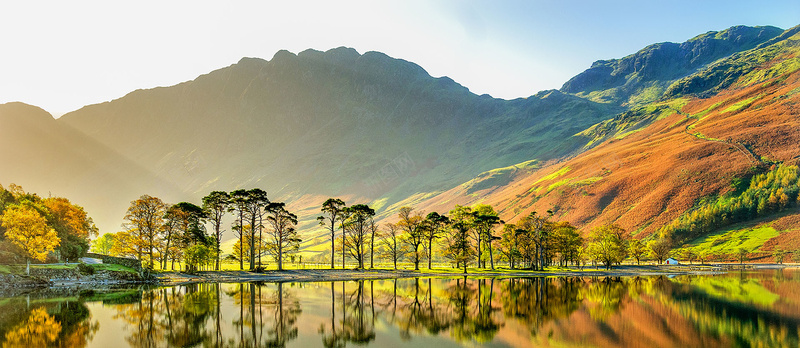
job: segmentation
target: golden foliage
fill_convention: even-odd
[[[72,204],[68,199],[59,197],[54,197],[42,200],[42,204],[47,208],[55,222],[67,228],[68,232],[83,239],[87,240],[97,234],[96,228],[92,225],[91,220],[83,208],[79,206]]]
[[[49,227],[45,218],[35,209],[29,206],[23,205],[15,205],[8,208],[0,219],[3,227],[7,229],[6,234],[6,238],[25,252],[28,257],[44,262],[48,252],[52,251],[59,245],[60,241],[55,230]]]

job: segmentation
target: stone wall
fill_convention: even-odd
[[[39,268],[31,268],[31,278],[58,284],[83,283],[108,284],[119,283],[131,283],[142,282],[143,278],[138,274],[129,272],[125,272],[98,270],[91,274],[82,274],[78,268],[65,269]]]
[[[36,287],[47,286],[51,284],[50,282],[44,279],[22,275],[8,274],[0,274],[0,289],[7,288],[21,288]],[[0,296],[7,295],[0,290]]]
[[[84,257],[101,259],[104,264],[115,264],[124,266],[132,268],[137,271],[141,272],[142,270],[141,261],[134,259],[129,258],[115,257],[106,255],[91,253],[87,253]]]
[[[83,278],[79,270],[75,268],[71,269],[61,269],[43,268],[39,268],[31,267],[30,272],[31,276],[45,279],[56,280],[74,279],[78,279]]]

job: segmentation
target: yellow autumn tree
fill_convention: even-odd
[[[245,234],[246,237],[241,240],[236,241],[233,247],[233,255],[238,259],[240,259],[245,262],[249,262],[250,258],[250,244],[249,235]],[[249,232],[250,226],[245,224],[244,230]],[[244,244],[244,247],[241,245]]]
[[[113,234],[113,242],[110,248],[109,254],[113,256],[122,257],[136,257],[139,252],[137,248],[137,240],[132,234],[127,231],[121,231]]]
[[[166,205],[161,199],[147,195],[142,195],[139,199],[132,201],[124,218],[124,226],[127,232],[134,237],[133,241],[136,243],[137,257],[140,261],[146,261],[149,268],[152,269],[154,265],[154,253],[156,253],[160,243],[160,233],[163,229],[164,221],[164,217],[167,211]]]
[[[56,231],[61,241],[57,249],[60,257],[64,260],[74,260],[82,256],[89,250],[90,242],[90,238],[96,235],[98,231],[93,222],[82,207],[72,204],[68,199],[59,197],[54,197],[45,199],[40,202],[49,212],[49,223]]]
[[[45,217],[40,214],[36,209],[28,205],[22,204],[9,206],[0,219],[0,222],[6,230],[6,238],[25,252],[25,256],[30,260],[31,258],[40,261],[44,261],[48,253],[52,251],[59,245],[60,241],[55,230],[48,226]]]

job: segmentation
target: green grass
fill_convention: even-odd
[[[35,264],[31,264],[31,268],[46,269],[73,269],[77,268],[77,265],[73,265],[53,264],[43,265]]]
[[[723,109],[723,113],[734,112],[742,109],[747,107],[753,103],[758,97],[753,97],[738,102],[730,106],[724,110]]]
[[[510,166],[495,169],[481,173],[475,178],[461,185],[466,190],[467,194],[477,195],[477,191],[500,186],[506,185],[511,182],[516,174],[520,171],[529,172],[538,168],[539,168],[539,160],[531,160]]]
[[[697,239],[689,243],[688,248],[695,253],[726,254],[733,254],[738,252],[739,248],[744,248],[750,252],[757,251],[766,241],[779,235],[779,232],[769,225],[763,225],[755,227],[726,229]],[[682,248],[677,251],[681,251],[687,248]]]
[[[0,274],[10,274],[15,273],[8,265],[0,265]]]
[[[663,86],[663,83],[654,83],[651,85],[646,87],[639,90],[635,93],[631,95],[628,99],[627,103],[630,105],[640,105],[654,102],[658,100],[663,94],[665,90],[665,86]]]
[[[634,134],[642,130],[641,127],[640,129],[636,129],[624,132],[618,133],[614,138],[615,140],[619,140],[623,139],[628,136],[632,134]]]
[[[724,140],[716,138],[709,137],[699,132],[692,132],[690,134],[700,139],[708,140],[711,141],[724,142]],[[688,128],[691,129],[691,128],[692,127]]]
[[[97,302],[101,301],[114,303],[129,298],[138,296],[141,291],[137,289],[132,290],[128,290],[118,291],[113,290],[108,292],[102,291],[95,291],[91,292],[88,296],[81,296],[83,301],[90,302]]]
[[[681,110],[688,102],[688,98],[676,98],[668,100],[639,106],[632,108],[628,111],[621,113],[611,119],[600,122],[576,134],[576,136],[590,138],[584,147],[585,149],[608,139],[621,139],[627,136],[635,133],[656,121],[667,117]]]
[[[568,178],[563,180],[562,180],[552,184],[548,186],[548,192],[556,188],[570,183],[572,179],[573,178]]]
[[[569,166],[564,166],[566,167],[563,167],[557,171],[537,180],[534,184],[534,185],[539,183],[543,181],[548,181],[553,180],[568,173],[571,169]]]
[[[664,102],[651,104],[645,107],[645,111],[657,115],[656,119],[659,120],[663,119],[675,113],[683,108],[689,102],[688,98],[676,98]]]
[[[574,187],[578,187],[587,186],[595,183],[603,179],[603,177],[599,176],[593,176],[595,177],[590,177],[570,184],[570,186]]]
[[[717,102],[706,109],[696,114],[690,116],[690,117],[695,118],[699,120],[706,116],[709,113],[717,108],[723,104],[723,102]]]
[[[740,79],[738,84],[741,86],[746,86],[765,81],[783,75],[788,75],[800,69],[800,58],[794,57],[795,58],[786,59],[774,65],[767,69],[761,69],[755,70],[745,75]]]
[[[124,266],[115,264],[97,264],[93,265],[89,265],[94,269],[99,271],[100,270],[120,272],[137,273],[139,273],[137,271],[129,267]]]
[[[386,197],[375,200],[376,201],[371,202],[370,206],[377,211],[381,209],[387,204],[388,200],[388,198]]]
[[[668,96],[677,96],[688,93],[688,94],[717,91],[733,85],[743,87],[765,82],[772,79],[786,76],[800,69],[800,60],[798,56],[800,52],[799,35],[795,34],[791,39],[779,41],[771,45],[757,49],[740,52],[715,62],[696,73],[681,79],[672,84],[664,94]]]

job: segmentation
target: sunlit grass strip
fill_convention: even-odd
[[[722,113],[734,112],[742,109],[747,107],[753,103],[757,98],[758,97],[752,97],[738,102],[730,106],[721,112],[724,112]]]
[[[539,183],[543,181],[547,181],[552,180],[564,175],[570,171],[572,169],[568,166],[564,166],[566,167],[563,167],[557,171],[537,180],[534,184],[534,185]]]
[[[739,228],[729,229],[696,239],[695,241],[691,242],[688,248],[683,248],[679,250],[690,249],[695,253],[724,254],[732,254],[737,252],[740,247],[751,252],[756,251],[768,240],[781,234],[771,226],[760,226],[753,228]]]

